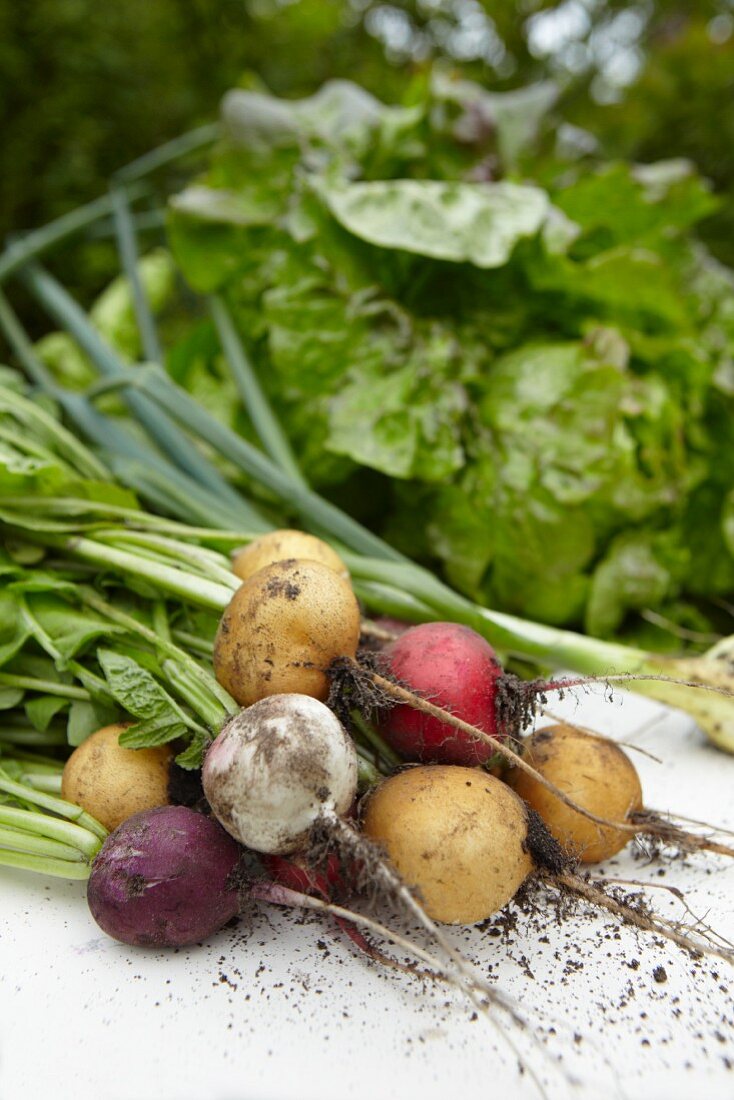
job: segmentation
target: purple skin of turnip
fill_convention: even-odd
[[[127,944],[144,946],[179,947],[201,942],[227,924],[239,911],[238,871],[242,850],[216,821],[183,806],[163,806],[133,815],[108,837],[95,860],[88,884],[88,903],[95,921],[110,937]]]

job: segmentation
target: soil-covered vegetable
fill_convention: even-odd
[[[215,815],[231,835],[254,851],[279,855],[299,851],[307,846],[311,829],[323,813],[346,815],[357,792],[357,758],[354,746],[334,714],[325,705],[308,695],[281,694],[268,696],[231,719],[208,750],[202,772],[204,791]]]
[[[292,559],[273,563],[250,576],[234,594],[220,622],[214,649],[214,667],[218,680],[241,705],[248,706],[267,696],[287,692],[310,695],[324,701],[330,692],[326,671],[336,657],[356,654],[360,630],[360,611],[349,581],[328,566],[316,561]]]
[[[169,776],[174,754],[169,745],[152,748],[136,749],[123,748],[119,743],[119,736],[128,727],[122,723],[95,730],[72,754],[64,766],[61,789],[62,797],[81,806],[111,831],[136,813],[169,803]]]
[[[612,741],[566,725],[542,728],[524,741],[522,758],[544,777],[586,809],[599,816],[628,825],[643,806],[642,787],[636,770],[624,751]],[[518,769],[511,769],[509,780],[517,794],[538,812],[554,837],[583,863],[594,863],[610,858],[631,840],[630,832],[602,826],[584,817],[562,802],[547,788],[531,775]]]
[[[232,558],[232,571],[243,580],[247,580],[254,572],[280,561],[294,559],[320,562],[343,576],[349,575],[346,566],[334,549],[322,539],[303,531],[291,529],[270,532],[255,539],[246,546],[235,551]]]
[[[238,913],[240,902],[238,874],[241,852],[238,846],[217,822],[183,806],[165,806],[135,814],[110,835],[96,859],[88,883],[88,903],[94,919],[107,934],[124,943],[143,946],[180,947],[204,940],[222,927]]]
[[[439,766],[410,768],[384,781],[368,798],[362,825],[367,836],[384,846],[390,860],[408,885],[416,889],[429,915],[437,921],[458,924],[473,924],[495,913],[511,899],[536,866],[527,844],[528,816],[523,803],[504,783],[479,769]]]

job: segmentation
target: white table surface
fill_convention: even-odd
[[[484,1015],[476,1019],[460,994],[381,968],[362,957],[330,922],[314,914],[296,916],[265,907],[204,945],[174,953],[124,947],[103,936],[87,912],[83,886],[0,869],[0,1100],[370,1100],[384,1098],[529,1100],[541,1094]],[[488,931],[452,930],[453,941],[520,1006],[541,1043],[514,1032],[514,1039],[544,1080],[547,1097],[624,1097],[633,1100],[730,1100],[734,1095],[734,969],[718,959],[695,960],[667,942],[664,947],[603,915],[577,915],[558,927],[553,916],[519,915],[504,940]],[[554,706],[554,710],[665,757],[661,764],[635,753],[648,805],[734,826],[734,760],[709,747],[688,718],[622,692],[611,702],[592,692]],[[693,911],[734,940],[734,865],[712,855],[661,864],[625,852],[605,867],[609,874],[681,887]],[[680,915],[680,905],[669,892],[655,889],[651,895],[661,913]],[[652,972],[662,965],[667,980],[657,982]]]

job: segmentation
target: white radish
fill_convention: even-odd
[[[313,697],[299,694],[278,694],[267,697],[240,712],[227,723],[207,753],[202,772],[203,787],[214,814],[229,833],[247,847],[262,853],[285,855],[307,847],[312,826],[326,814],[343,815],[349,810],[357,791],[357,755],[353,743],[331,710]]]

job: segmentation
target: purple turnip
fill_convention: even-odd
[[[88,884],[88,903],[95,921],[111,937],[127,944],[177,947],[200,942],[221,928],[239,912],[238,873],[242,850],[216,821],[183,806],[164,806],[132,815],[109,836],[95,860]]]

